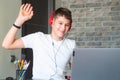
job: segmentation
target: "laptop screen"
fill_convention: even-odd
[[[120,48],[76,48],[75,51],[73,59],[72,68],[71,78],[73,78],[70,80],[120,80]]]

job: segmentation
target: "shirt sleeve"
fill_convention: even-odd
[[[38,37],[40,39],[42,37],[39,37],[43,35],[43,33],[41,32],[37,32],[35,33],[29,34],[21,38],[26,49],[27,48],[32,48],[37,40],[38,40]]]
[[[70,61],[69,61],[72,65],[73,58],[75,53],[74,50],[76,47],[76,42],[77,41],[73,40],[73,45],[72,50],[72,54],[70,58]]]

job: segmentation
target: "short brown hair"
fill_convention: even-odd
[[[72,21],[72,15],[70,10],[66,8],[61,7],[57,9],[57,11],[56,9],[54,14],[53,17],[56,18],[58,16],[63,16],[67,19],[71,21]]]

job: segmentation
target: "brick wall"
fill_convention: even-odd
[[[78,47],[85,48],[89,47],[94,48],[92,47],[99,48],[120,48],[120,0],[56,0],[56,8],[61,7],[65,7],[69,8],[72,12],[73,17],[72,15],[73,20],[72,29],[70,32],[68,37],[76,40],[77,46]]]

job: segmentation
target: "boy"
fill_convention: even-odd
[[[15,22],[12,27],[7,34],[3,42],[2,47],[4,47],[6,49],[15,49],[28,48],[32,48],[33,52],[33,75],[32,79],[37,80],[64,80],[64,76],[63,72],[67,63],[69,62],[70,58],[72,55],[73,50],[75,46],[75,42],[76,41],[65,38],[67,37],[68,30],[69,32],[71,27],[72,21],[72,16],[70,10],[69,10],[65,8],[59,8],[51,14],[49,22],[52,28],[51,34],[45,34],[41,32],[38,32],[16,39],[16,35],[18,31],[22,26],[23,23],[31,19],[34,13],[33,12],[33,6],[32,8],[31,4],[25,3],[27,4],[23,4],[20,9],[19,14]]]

